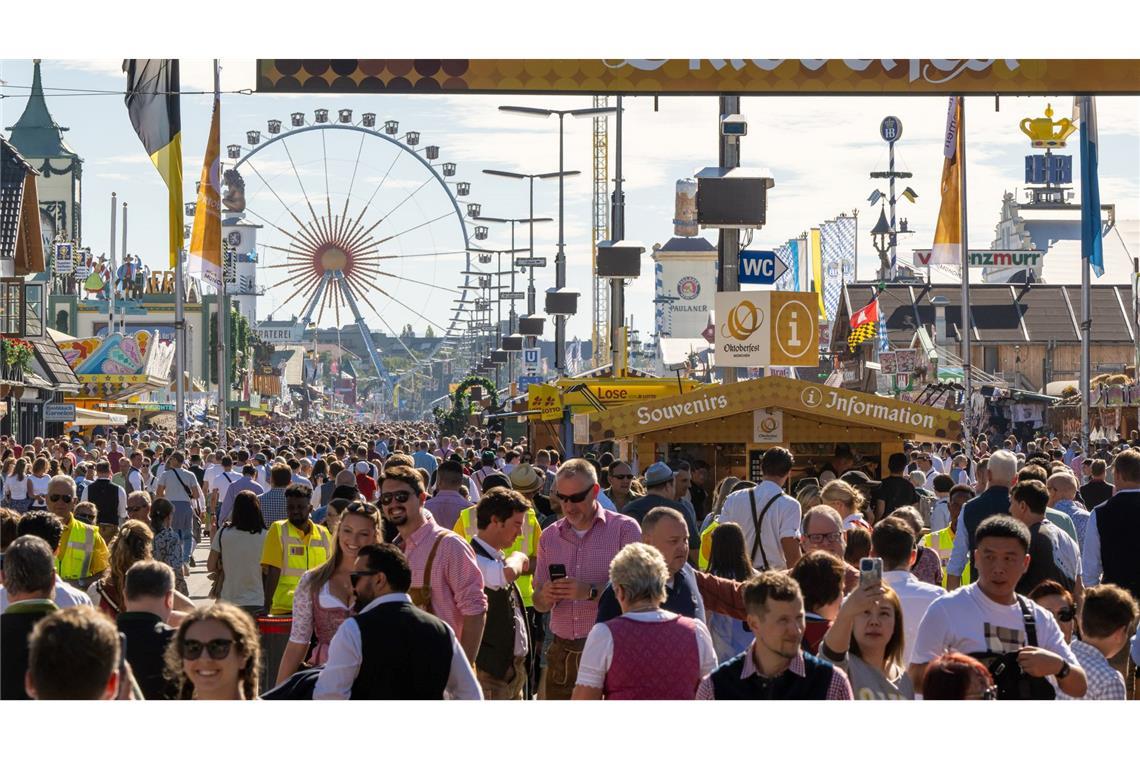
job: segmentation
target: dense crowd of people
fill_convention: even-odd
[[[842,443],[827,462],[797,462],[791,451],[774,445],[761,455],[759,482],[715,475],[704,461],[627,462],[606,451],[575,457],[473,427],[460,436],[441,436],[431,423],[293,423],[232,429],[224,446],[212,431],[193,430],[180,442],[167,430],[129,428],[21,442],[0,436],[2,551],[0,696],[4,699],[627,699],[1135,699],[1140,588],[1140,437],[1087,451],[1056,438],[977,440],[946,445],[908,443],[887,458],[885,476]],[[192,593],[186,581],[208,547],[209,598]]]

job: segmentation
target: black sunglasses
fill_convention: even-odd
[[[1070,622],[1075,619],[1077,612],[1074,606],[1066,606],[1057,611],[1056,616],[1057,619],[1062,622]]]
[[[207,651],[209,658],[215,660],[222,660],[229,656],[234,639],[214,639],[207,642],[191,639],[185,639],[182,644],[182,655],[184,660],[197,660],[201,655],[203,650]]]
[[[414,494],[410,491],[399,491],[390,493],[382,494],[379,499],[381,504],[386,505],[391,504],[393,500],[401,504],[406,503]]]
[[[349,573],[350,583],[354,588],[361,578],[374,576],[382,571],[377,570],[371,571],[354,571]]]
[[[566,495],[555,492],[555,496],[558,500],[573,503],[579,503],[585,500],[586,497],[591,494],[594,487],[592,484],[590,487],[578,493],[570,495]]]
[[[69,495],[53,494],[48,496],[48,499],[53,502],[62,501],[65,503],[71,503],[73,497]]]

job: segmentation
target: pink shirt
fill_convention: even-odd
[[[463,616],[481,614],[487,611],[488,604],[484,589],[483,577],[471,546],[458,535],[442,527],[429,516],[425,515],[425,523],[407,538],[400,547],[406,556],[412,572],[412,587],[423,587],[426,566],[436,534],[443,534],[434,559],[430,581],[432,613],[448,624],[454,631],[457,638],[462,636]]]
[[[591,527],[580,538],[564,517],[544,529],[539,541],[537,565],[533,575],[534,588],[536,592],[550,581],[550,564],[565,564],[568,577],[596,586],[600,594],[609,579],[609,565],[618,552],[626,545],[641,540],[641,531],[637,522],[629,517],[605,510],[595,502],[595,515]],[[551,611],[550,625],[553,633],[561,638],[572,640],[586,638],[596,621],[598,606],[597,600],[570,600],[557,602]]]

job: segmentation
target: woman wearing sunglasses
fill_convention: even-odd
[[[212,700],[251,700],[257,698],[261,655],[259,635],[253,619],[238,607],[225,602],[217,602],[213,606],[195,610],[183,621],[166,652],[166,664],[169,676],[179,684],[179,699]]]
[[[276,684],[280,685],[300,668],[308,652],[315,632],[317,642],[309,662],[314,667],[322,665],[327,661],[329,644],[342,623],[350,614],[353,590],[350,578],[360,547],[382,542],[382,537],[379,510],[373,505],[353,501],[342,512],[337,528],[337,541],[332,555],[328,561],[303,575],[294,594],[292,625],[289,640],[276,675]]]

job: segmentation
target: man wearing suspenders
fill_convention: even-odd
[[[764,453],[761,463],[763,478],[755,488],[733,493],[726,499],[721,515],[721,523],[734,522],[741,528],[753,565],[760,571],[771,569],[782,570],[794,566],[801,556],[799,541],[801,509],[798,501],[784,493],[783,488],[790,474],[794,461],[790,451],[780,447],[772,447]]]

